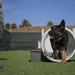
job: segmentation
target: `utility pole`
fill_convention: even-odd
[[[12,28],[12,23],[10,23],[10,33]]]

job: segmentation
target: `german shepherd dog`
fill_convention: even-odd
[[[65,21],[63,19],[59,25],[55,25],[51,27],[51,30],[47,33],[50,35],[50,39],[51,45],[53,49],[53,53],[54,59],[62,59],[62,61],[60,61],[64,64],[68,63],[66,61],[66,54],[68,43],[68,37],[69,39],[67,31],[65,29]]]

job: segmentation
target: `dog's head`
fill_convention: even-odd
[[[59,25],[52,26],[50,31],[48,32],[50,36],[50,39],[54,39],[58,40],[62,39],[62,36],[65,30],[65,21],[63,19]]]

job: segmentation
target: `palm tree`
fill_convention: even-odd
[[[47,26],[52,26],[53,24],[52,20],[51,22],[50,20],[47,24]]]
[[[12,27],[12,29],[18,28],[17,27],[17,26],[14,22],[11,27]]]
[[[5,27],[8,31],[10,28],[10,23],[6,23]]]
[[[33,26],[27,21],[29,20],[24,19],[22,22],[22,26],[19,27],[28,27]]]

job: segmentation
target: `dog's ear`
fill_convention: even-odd
[[[65,29],[65,22],[66,21],[62,20],[59,26],[63,29]]]

